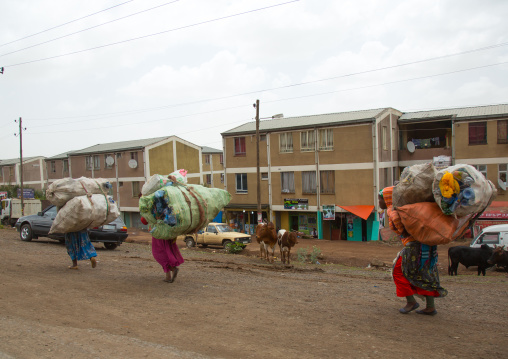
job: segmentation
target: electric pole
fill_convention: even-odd
[[[21,211],[22,217],[24,214],[24,201],[23,180],[23,164],[22,143],[22,131],[27,129],[22,127],[22,119],[20,116],[19,120],[19,128],[20,148],[20,182],[21,202]],[[16,119],[15,122],[18,122]]]
[[[259,129],[259,100],[256,100],[256,104],[253,105],[256,109],[256,147],[257,169],[257,220],[258,224],[262,222],[261,201],[261,195],[260,184],[261,180],[260,169],[260,161],[259,144],[260,140]]]

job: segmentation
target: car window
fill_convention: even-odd
[[[233,231],[231,227],[227,225],[218,225],[217,227],[220,232],[231,232]]]
[[[57,211],[56,207],[52,207],[48,209],[44,214],[46,216],[51,217],[55,217],[57,213]]]
[[[484,233],[479,239],[478,244],[499,244],[499,233]]]
[[[211,225],[209,227],[208,225],[207,232],[216,233],[217,231],[215,227],[216,226]]]

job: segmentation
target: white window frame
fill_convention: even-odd
[[[208,154],[203,155],[205,156],[205,164],[210,164],[211,160],[211,156],[212,155]]]
[[[392,128],[391,146],[391,148],[394,152],[396,149],[396,129],[394,128]]]
[[[315,151],[315,132],[314,130],[310,130],[308,131],[304,131],[300,132],[300,151],[303,152],[311,152]]]
[[[333,129],[319,129],[319,150],[325,151],[329,151],[333,150],[334,143],[333,142]]]
[[[279,149],[280,153],[292,153],[293,151],[293,141],[292,132],[285,132],[279,134]]]
[[[140,186],[139,181],[133,181],[131,182],[132,192],[132,197],[135,198],[139,197],[140,190]]]
[[[478,165],[473,165],[473,167],[477,169],[479,172],[483,174],[486,179],[487,179],[487,165],[485,164],[482,164]]]
[[[499,181],[503,181],[505,186],[506,187],[508,183],[508,164],[499,164],[498,167],[498,179]],[[502,178],[504,175],[504,179]]]
[[[100,170],[100,157],[99,155],[95,155],[94,154],[93,159],[94,170]]]
[[[269,177],[268,172],[262,172],[261,175],[261,180],[268,180]]]
[[[387,141],[387,126],[382,126],[382,149],[384,150],[388,150]]]
[[[206,184],[211,185],[212,183],[212,175],[210,174],[206,174]]]
[[[56,173],[56,165],[55,161],[51,161],[50,163],[51,167],[51,171],[52,173]]]
[[[85,159],[85,169],[89,171],[93,170],[92,169],[93,157],[91,156],[86,156]]]
[[[248,193],[247,173],[238,173],[235,175],[236,189],[236,193]]]

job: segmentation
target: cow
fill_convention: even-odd
[[[485,277],[485,270],[493,266],[487,262],[491,256],[493,251],[492,248],[485,244],[482,244],[481,248],[473,248],[466,246],[460,246],[450,247],[448,251],[448,274],[452,276],[457,274],[458,263],[462,263],[467,269],[470,266],[478,266],[478,276],[482,273]]]
[[[281,262],[286,265],[286,259],[288,266],[290,263],[290,254],[291,248],[295,246],[298,242],[296,233],[293,231],[289,232],[283,229],[278,231],[277,240],[280,249],[281,257]]]
[[[504,246],[500,246],[498,247],[496,246],[493,251],[491,256],[487,261],[488,263],[492,265],[496,264],[500,267],[504,267],[505,271],[507,271],[508,273],[508,251],[504,251]]]
[[[275,247],[277,243],[277,234],[273,222],[269,222],[267,223],[261,223],[257,225],[256,230],[256,239],[260,246],[260,256],[263,260],[264,257],[269,263],[273,262]],[[268,253],[270,247],[272,250],[272,259],[270,260]]]

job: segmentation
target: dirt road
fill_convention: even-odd
[[[397,313],[404,301],[395,296],[389,272],[385,269],[365,269],[375,256],[377,263],[390,262],[401,247],[379,243],[332,242],[303,240],[297,246],[310,248],[317,243],[323,253],[322,265],[297,264],[287,269],[278,263],[268,265],[257,258],[255,245],[249,245],[248,255],[228,255],[217,249],[182,249],[185,262],[175,283],[164,283],[162,268],[153,260],[149,244],[125,243],[112,252],[97,245],[99,264],[94,270],[88,263],[81,263],[78,271],[67,270],[70,261],[63,245],[51,240],[20,241],[17,232],[4,228],[0,233],[0,358],[409,358],[499,358],[505,356],[508,348],[507,310],[508,298],[508,279],[505,273],[488,271],[486,277],[477,277],[474,270],[461,269],[459,277],[441,276],[443,286],[450,291],[446,298],[436,300],[438,315],[434,317]],[[147,243],[143,235],[132,234],[129,239]],[[442,267],[446,261],[445,248],[440,251]],[[361,265],[357,267],[335,264],[342,262]]]

